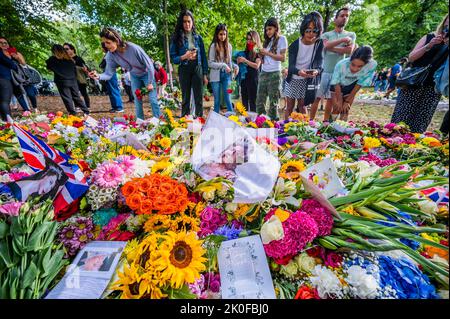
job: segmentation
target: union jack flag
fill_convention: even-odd
[[[433,187],[425,190],[422,190],[421,192],[436,203],[436,204],[441,205],[448,204],[449,202],[449,191],[442,187]]]
[[[68,163],[71,159],[68,155],[50,146],[26,130],[14,123],[13,127],[20,144],[26,163],[36,172],[45,168],[45,156],[50,158],[62,168],[69,179],[55,199],[53,204],[55,212],[57,213],[69,205],[75,200],[80,197],[88,190],[89,186],[83,173],[77,165]]]

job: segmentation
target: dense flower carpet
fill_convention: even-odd
[[[267,153],[276,158],[280,167],[272,188],[264,200],[248,203],[235,201],[234,177],[221,172],[219,165],[208,180],[201,177],[191,163],[192,152],[201,135],[205,119],[175,118],[170,108],[165,108],[160,121],[137,121],[131,116],[95,121],[59,114],[25,114],[12,124],[0,123],[0,229],[0,298],[44,298],[63,277],[77,254],[92,241],[123,241],[127,244],[102,298],[182,298],[215,299],[224,297],[223,279],[219,270],[218,251],[226,241],[258,235],[262,240],[275,297],[282,299],[427,299],[448,298],[448,167],[449,142],[438,133],[413,134],[402,124],[335,122],[328,125],[310,120],[301,114],[293,113],[289,121],[274,122],[263,116],[252,117],[238,102],[236,114],[226,118],[241,128],[273,130],[277,137],[259,136],[254,140]],[[39,173],[33,155],[40,151],[53,155],[55,162],[63,155],[65,165],[78,168],[78,174],[70,175],[63,192],[69,192],[72,198],[29,196],[25,203],[4,186]],[[331,161],[339,178],[340,191],[320,199],[305,187],[301,173],[326,160]],[[22,141],[30,136],[43,142],[37,151]],[[324,189],[323,176],[310,175],[310,181],[320,189]],[[78,196],[71,194],[73,184],[77,186]],[[47,192],[40,187],[37,196]]]

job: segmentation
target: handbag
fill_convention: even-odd
[[[76,79],[79,84],[83,84],[83,85],[87,84],[86,74],[85,73],[82,67],[78,66],[76,66]]]
[[[396,79],[396,86],[401,87],[418,87],[423,86],[433,68],[435,63],[441,59],[448,49],[448,46],[443,46],[440,51],[436,54],[431,62],[427,66],[419,67],[415,67],[411,66],[404,69]]]
[[[312,78],[308,78],[306,81],[306,91],[304,101],[304,105],[307,106],[311,104],[315,101],[320,82],[320,77],[321,79],[320,72],[316,77]],[[313,65],[316,52],[317,48],[320,44],[319,40],[315,45],[313,51],[312,57],[310,65],[310,68],[313,68]]]

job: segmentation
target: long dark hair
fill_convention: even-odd
[[[365,45],[356,49],[353,53],[350,58],[350,60],[358,59],[362,60],[365,64],[369,63],[373,58],[373,50],[371,46]]]
[[[109,27],[106,27],[102,29],[99,35],[99,36],[115,42],[117,43],[118,47],[120,50],[124,50],[126,46],[126,42],[123,39],[121,35],[118,31],[113,28]]]
[[[188,10],[185,10],[181,11],[177,19],[177,23],[175,29],[175,31],[172,37],[172,41],[180,47],[184,46],[183,45],[184,36],[183,19],[185,16],[189,16],[192,20],[192,34],[194,35],[196,32],[195,21],[192,12]]]
[[[260,48],[261,46],[261,42],[260,37],[257,31],[252,30],[248,32],[246,36],[248,37],[249,36],[251,37],[253,42],[255,43],[256,47]],[[258,55],[254,50],[250,52],[248,52],[247,46],[245,52],[248,55],[252,61],[255,61],[258,56]]]
[[[215,57],[216,61],[220,61],[220,53],[221,47],[223,47],[224,61],[228,63],[230,62],[229,59],[229,54],[228,49],[229,43],[227,26],[225,24],[219,23],[221,24],[218,24],[215,30],[214,36],[211,44],[210,47],[214,45],[215,47]],[[221,31],[225,31],[227,35],[225,40],[222,44],[221,42],[218,38],[219,34]]]
[[[266,28],[270,26],[277,28],[273,37],[273,42],[270,51],[275,54],[277,53],[277,47],[279,38],[281,34],[281,31],[279,23],[277,19],[273,17],[267,20],[264,26],[264,42],[263,47],[267,48],[272,38],[267,37]]]
[[[58,44],[54,44],[51,49],[52,54],[58,59],[61,60],[68,60],[72,61],[72,59],[67,53],[62,45]]]
[[[66,43],[63,44],[63,46],[67,46],[72,50],[73,50],[75,55],[77,54],[76,52],[76,48],[71,44],[66,42]]]
[[[321,35],[323,31],[323,19],[320,13],[316,11],[313,11],[305,16],[301,24],[300,28],[300,32],[302,37],[304,36],[306,30],[311,22],[314,24],[314,28],[318,30],[317,36],[315,37],[320,38]]]

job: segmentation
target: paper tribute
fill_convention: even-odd
[[[99,299],[107,287],[116,270],[120,257],[127,243],[123,241],[92,241],[85,246],[77,255],[73,262],[68,268],[63,278],[44,299]]]
[[[261,239],[259,235],[251,236],[222,242],[221,246],[218,252],[218,262],[221,281],[221,293],[223,299],[275,299],[276,297],[272,279]]]
[[[280,168],[280,164],[277,158],[269,153],[260,146],[250,134],[247,130],[242,128],[232,121],[222,116],[215,112],[211,112],[205,125],[198,141],[194,149],[191,161],[194,169],[203,179],[208,180],[220,176],[228,179],[234,183],[233,187],[235,191],[234,203],[253,203],[263,201],[268,197],[275,183],[279,173]]]

